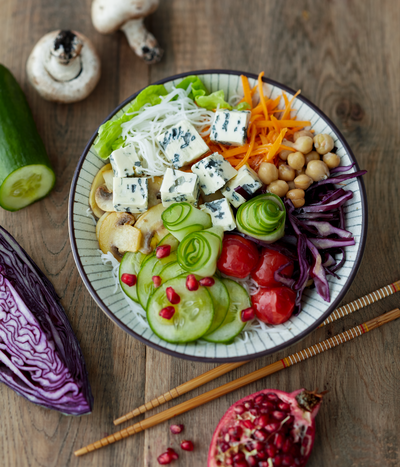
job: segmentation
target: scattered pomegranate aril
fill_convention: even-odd
[[[175,313],[175,308],[172,306],[168,306],[160,310],[159,315],[160,316],[165,319],[170,320],[173,316]]]
[[[254,308],[250,307],[241,311],[241,320],[242,322],[246,322],[250,321],[255,318],[255,312]]]
[[[166,294],[167,298],[171,304],[179,304],[181,299],[180,298],[180,297],[175,291],[172,287],[167,287],[166,290]]]
[[[199,281],[200,285],[208,287],[214,286],[215,282],[214,278],[210,277],[206,277],[204,278],[203,278]]]
[[[322,399],[322,395],[302,390],[296,391],[290,394],[277,390],[268,389],[246,397],[239,401],[230,408],[223,417],[214,433],[210,447],[208,461],[208,467],[230,466],[235,467],[305,467],[313,446],[315,434],[315,417],[317,413]]]
[[[156,257],[159,259],[161,259],[169,256],[171,252],[171,246],[169,245],[164,245],[156,247]]]
[[[199,287],[199,284],[196,278],[193,274],[191,274],[187,276],[186,283],[186,288],[190,291],[197,291]]]
[[[174,424],[170,426],[170,431],[174,434],[178,434],[182,432],[184,428],[184,426],[183,424],[179,424],[179,425]]]
[[[172,458],[169,452],[164,452],[166,453],[163,453],[159,456],[158,456],[157,460],[160,465],[166,465],[171,463],[173,459]]]
[[[157,288],[161,285],[162,280],[160,276],[155,276],[157,275],[153,276],[152,275],[152,280],[156,289]]]
[[[181,448],[186,451],[193,451],[194,447],[193,441],[185,440],[181,442]]]
[[[128,286],[131,287],[135,285],[137,281],[137,275],[125,273],[121,275],[121,281]]]
[[[167,448],[167,452],[169,453],[172,460],[176,460],[179,459],[179,456],[174,449],[170,448]]]

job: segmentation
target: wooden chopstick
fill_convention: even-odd
[[[192,379],[174,388],[160,396],[146,403],[126,414],[114,420],[114,424],[118,425],[150,410],[182,395],[223,375],[249,362],[247,361],[230,364],[223,364]],[[322,327],[377,301],[395,293],[400,291],[400,281],[397,281],[349,303],[336,309],[319,327]]]
[[[389,312],[330,338],[251,373],[235,380],[168,409],[102,439],[78,450],[73,453],[77,456],[81,456],[147,429],[204,404],[251,383],[316,355],[351,340],[384,324],[394,320],[400,317],[400,310],[397,308]]]

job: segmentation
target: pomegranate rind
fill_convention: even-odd
[[[254,400],[259,395],[264,395],[272,393],[279,397],[284,402],[291,405],[290,414],[294,416],[294,431],[298,433],[303,431],[307,433],[308,443],[302,454],[303,462],[304,466],[312,452],[315,436],[315,418],[320,408],[321,402],[317,404],[309,411],[302,409],[297,403],[296,396],[307,390],[303,389],[297,390],[291,393],[287,393],[276,389],[265,389],[243,398],[235,403],[229,408],[221,419],[215,430],[210,444],[207,467],[218,467],[216,456],[218,453],[217,443],[220,434],[223,429],[232,425],[232,422],[236,419],[238,415],[235,411],[235,407],[239,406],[243,406],[246,402]],[[295,437],[294,441],[297,441]]]

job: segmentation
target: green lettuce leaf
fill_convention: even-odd
[[[131,114],[138,112],[144,105],[149,104],[153,106],[161,102],[160,96],[164,96],[168,94],[167,90],[165,89],[164,85],[150,85],[141,92],[137,96],[123,115],[118,118],[111,120],[100,126],[94,147],[98,155],[101,159],[107,159],[113,150],[117,149],[123,145],[123,140],[121,136],[122,128],[122,124],[132,119],[133,115]]]
[[[250,105],[246,102],[242,102],[233,108],[236,110],[244,111],[245,110],[249,110],[251,109]]]
[[[207,95],[200,95],[195,97],[195,101],[199,106],[204,108],[208,110],[212,110],[216,109],[219,105],[220,108],[225,108],[231,110],[232,108],[229,103],[225,101],[224,90],[220,90]]]
[[[177,88],[187,90],[191,83],[191,91],[188,97],[194,99],[198,96],[204,96],[210,94],[204,84],[199,77],[195,75],[191,75],[183,79],[176,87]]]

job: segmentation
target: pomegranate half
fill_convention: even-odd
[[[315,435],[315,417],[319,409],[323,394],[319,394],[302,389],[289,394],[275,389],[266,389],[241,399],[231,406],[222,418],[215,431],[211,443],[208,456],[208,467],[223,467],[227,466],[238,467],[301,467],[305,465],[311,453]]]

